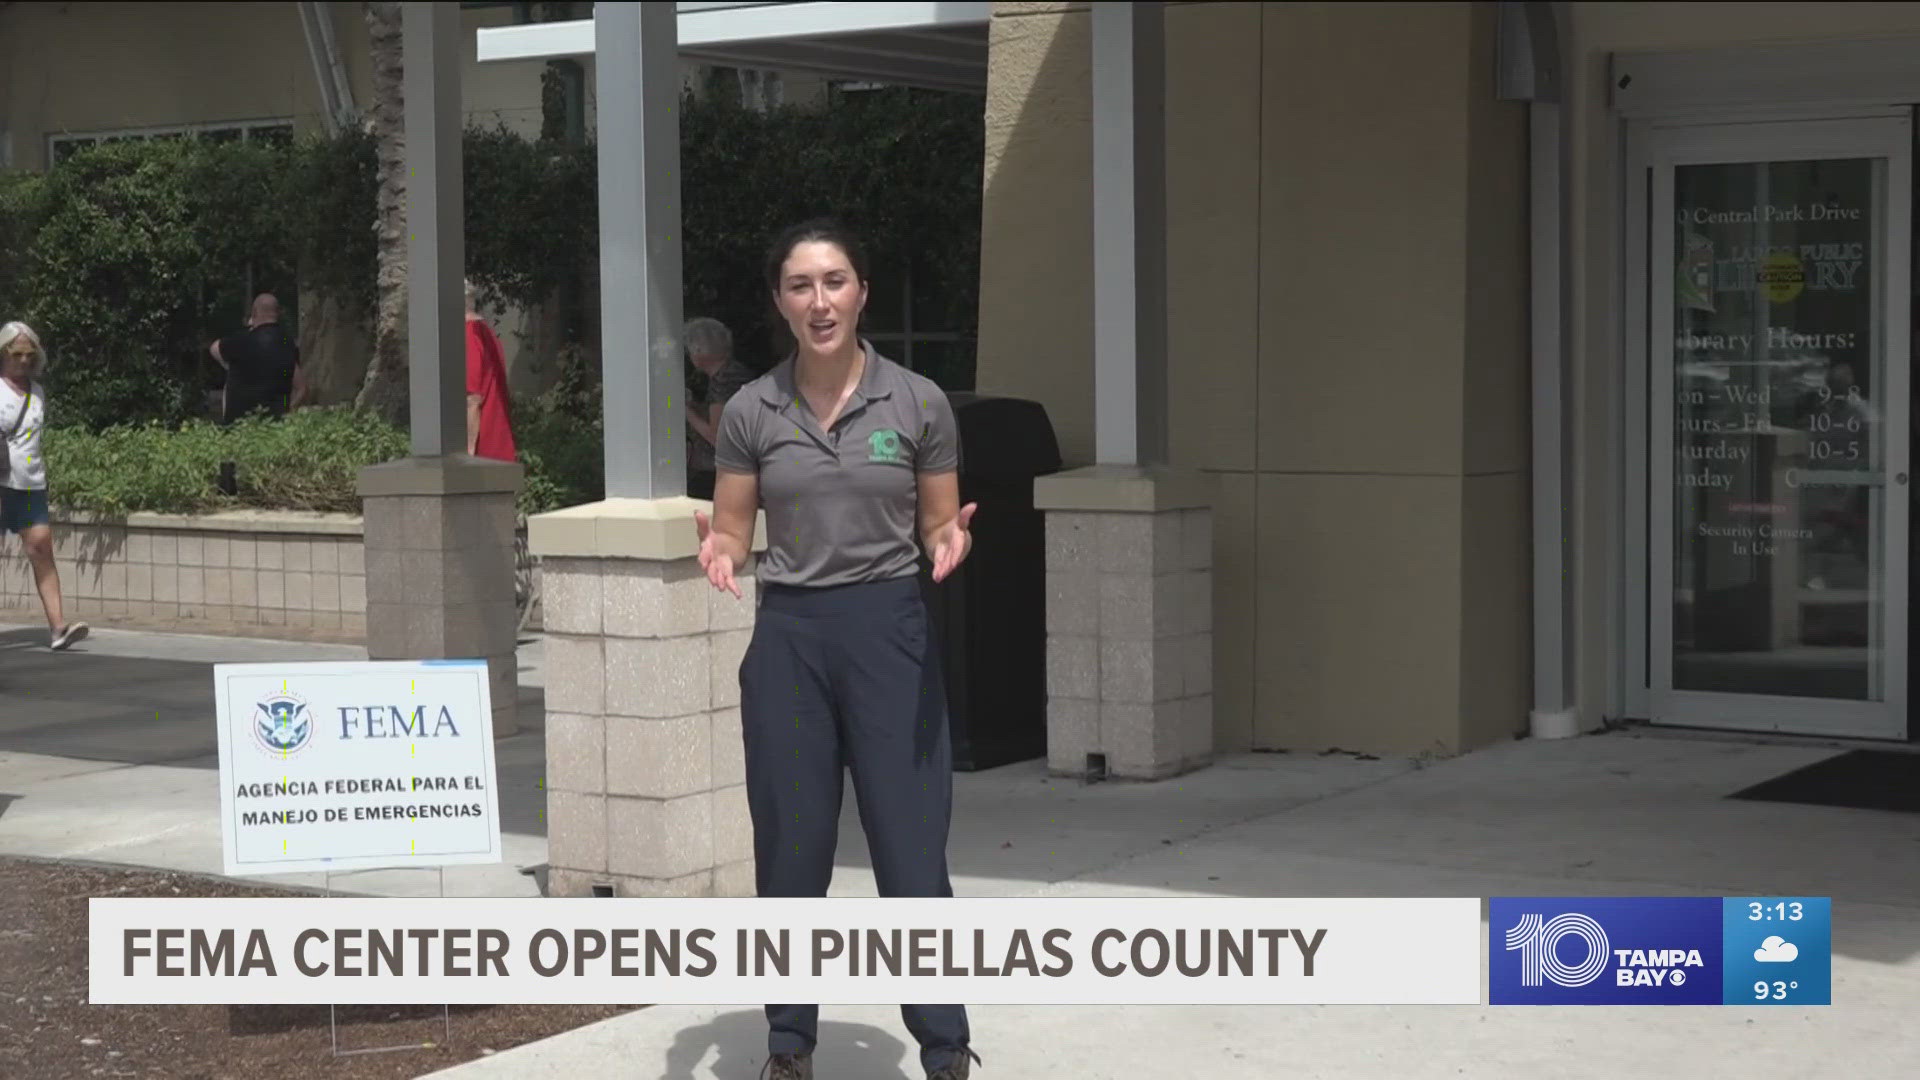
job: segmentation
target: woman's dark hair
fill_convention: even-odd
[[[783,266],[795,247],[802,243],[823,242],[834,244],[844,252],[857,278],[863,282],[867,280],[867,266],[864,249],[851,231],[838,222],[828,218],[816,218],[791,227],[782,233],[769,248],[766,264],[766,280],[770,291],[778,293]]]

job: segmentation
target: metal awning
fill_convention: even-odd
[[[990,2],[882,2],[677,3],[679,56],[711,64],[809,73],[831,78],[875,81],[945,90],[982,93],[986,90]],[[523,60],[593,55],[595,23],[589,19],[479,29],[477,53],[480,62]]]

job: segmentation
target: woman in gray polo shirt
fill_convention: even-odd
[[[759,606],[752,640],[740,669],[743,731],[760,897],[825,897],[831,879],[845,768],[849,769],[881,896],[951,897],[946,855],[952,786],[949,737],[940,659],[920,590],[919,559],[923,547],[942,581],[969,555],[972,507],[959,505],[957,430],[950,404],[936,384],[878,355],[856,332],[868,291],[859,245],[833,224],[815,222],[788,231],[768,254],[767,283],[798,344],[793,355],[729,399],[718,431],[713,519],[698,515],[701,563],[714,587],[741,595],[733,575],[750,551],[757,509],[767,513],[767,548],[757,571]],[[966,1080],[973,1059],[966,1011],[959,1005],[902,1005],[903,1021],[917,1041],[929,1080]],[[818,1006],[768,1005],[771,1080],[811,1080]]]

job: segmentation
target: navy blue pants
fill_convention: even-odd
[[[940,657],[917,577],[818,589],[762,585],[754,633],[741,667],[743,735],[759,897],[824,898],[832,876],[845,773],[850,774],[881,897],[952,897],[946,858],[952,791],[951,755]],[[968,1051],[970,1032],[962,1005],[902,1005],[902,1017],[929,1071]],[[811,1053],[817,1041],[818,1005],[767,1005],[770,1053]]]

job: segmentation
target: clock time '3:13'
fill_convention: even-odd
[[[1800,921],[1803,917],[1803,905],[1799,902],[1778,902],[1770,905],[1757,901],[1748,903],[1750,921]]]

